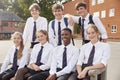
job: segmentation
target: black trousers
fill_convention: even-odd
[[[45,70],[47,71],[42,71],[38,73],[32,75],[26,80],[46,80],[49,75],[49,70]]]
[[[16,73],[16,71],[11,68],[12,69],[9,69],[5,71],[0,74],[0,80],[10,80],[10,78],[14,77],[14,76]]]
[[[47,78],[50,74],[49,75],[49,70],[45,70],[47,71],[42,71],[29,77],[27,80],[46,80]],[[71,74],[70,72],[70,74],[66,74],[61,76],[56,79],[57,80],[67,80]],[[61,70],[63,69],[57,68],[57,72]]]
[[[79,79],[77,78],[78,74],[77,71],[75,72],[70,76],[68,80],[90,80],[90,76],[87,74],[89,73],[87,73],[85,78],[81,79]],[[87,64],[82,64],[82,71],[86,66],[87,68]],[[101,74],[98,75],[98,80],[101,80]]]

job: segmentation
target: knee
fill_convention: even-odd
[[[27,68],[21,68],[17,70],[17,74],[25,74],[27,72]]]
[[[34,77],[31,76],[26,79],[28,80],[35,80]]]

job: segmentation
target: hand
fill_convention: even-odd
[[[33,69],[36,71],[40,71],[40,70],[39,66],[35,65],[33,65]]]
[[[64,17],[68,19],[68,23],[72,26],[74,26],[74,21],[71,16],[70,14],[65,14]]]
[[[13,77],[9,80],[15,80],[15,77]]]
[[[77,77],[80,79],[85,78],[88,71],[88,70],[87,66],[84,70],[83,68],[83,70],[80,74],[79,73]]]
[[[74,26],[75,23],[74,22],[72,18],[73,17],[69,17],[68,19],[68,23],[72,26]]]
[[[56,80],[56,74],[53,74],[49,76],[46,80]]]
[[[31,69],[33,69],[32,64],[29,64],[27,67]]]

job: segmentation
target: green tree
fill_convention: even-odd
[[[16,1],[12,3],[12,7],[13,7],[11,11],[13,11],[14,12],[25,20],[30,16],[30,14],[29,10],[28,10],[30,5],[35,2],[36,3],[38,3],[42,10],[40,14],[42,16],[46,17],[48,20],[49,21],[55,17],[52,15],[52,13],[51,8],[54,3],[60,2],[63,0],[14,0]],[[65,0],[65,2],[68,1],[70,0]]]

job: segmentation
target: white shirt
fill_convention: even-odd
[[[52,54],[51,53],[53,49],[53,46],[49,43],[47,42],[43,45],[40,44],[42,43],[36,44],[33,48],[33,49],[31,53],[30,62],[29,64],[36,63],[37,57],[41,48],[42,45],[43,47],[42,55],[41,59],[41,63],[42,63],[44,64],[40,66],[41,71],[42,70],[45,70],[50,68],[51,58]]]
[[[63,45],[56,47],[53,52],[52,61],[50,70],[50,74],[52,74],[56,73],[57,77],[62,76],[60,75],[68,74],[76,69],[75,68],[78,58],[79,54],[79,49],[74,46],[71,44],[70,43],[67,47],[66,45],[67,51],[67,66],[62,69],[62,64],[63,54],[64,48],[65,46]],[[57,72],[56,70],[57,68],[61,68],[62,70]]]
[[[35,19],[34,21],[33,17],[31,17],[27,19],[26,23],[23,34],[23,38],[24,44],[26,44],[28,40],[29,43],[32,42],[32,38],[33,32],[34,23]],[[37,31],[43,29],[43,30],[47,30],[47,19],[43,17],[40,17],[40,15],[36,21],[36,27]],[[37,41],[37,40],[36,39],[36,41]]]
[[[61,22],[60,26],[61,24],[61,30],[65,28],[66,28],[66,26],[64,20],[64,16],[62,19],[58,21],[56,18],[55,21],[54,28],[56,36],[55,34],[54,36],[54,32],[52,28],[52,21],[50,21],[49,26],[49,39],[50,43],[54,46],[57,46],[58,40],[58,22]],[[73,29],[72,28],[74,27],[68,24],[68,26],[67,27],[71,29],[72,31]]]
[[[94,23],[97,27],[101,34],[102,39],[107,39],[108,38],[106,30],[104,26],[100,20],[99,17],[98,17],[94,15],[93,14],[93,18],[92,18]],[[84,29],[86,30],[88,26],[89,20],[90,13],[89,15],[89,12],[85,18],[84,25]],[[72,16],[72,17],[75,22],[75,23],[79,23],[79,19],[80,17],[76,16]],[[84,31],[84,34],[85,40],[89,40],[88,36],[87,35],[86,31]],[[82,21],[82,17],[81,16],[81,21]]]
[[[7,68],[9,64],[13,64],[14,55],[16,47],[14,46],[12,46],[9,50],[7,55],[5,59],[1,68],[1,72],[0,73],[4,72]],[[22,68],[26,65],[28,64],[28,49],[26,48],[24,48],[22,54],[23,54],[21,58],[17,60],[17,65],[19,66],[18,69],[21,68]],[[18,47],[17,49],[19,49]]]
[[[110,47],[108,43],[99,42],[98,40],[98,42],[94,44],[95,48],[94,58],[93,61],[93,65],[103,63],[106,67],[109,58],[110,56]],[[81,67],[83,63],[86,64],[87,64],[90,53],[92,49],[93,45],[90,41],[89,43],[86,44],[81,47],[80,54],[79,56],[77,65],[81,65]]]

